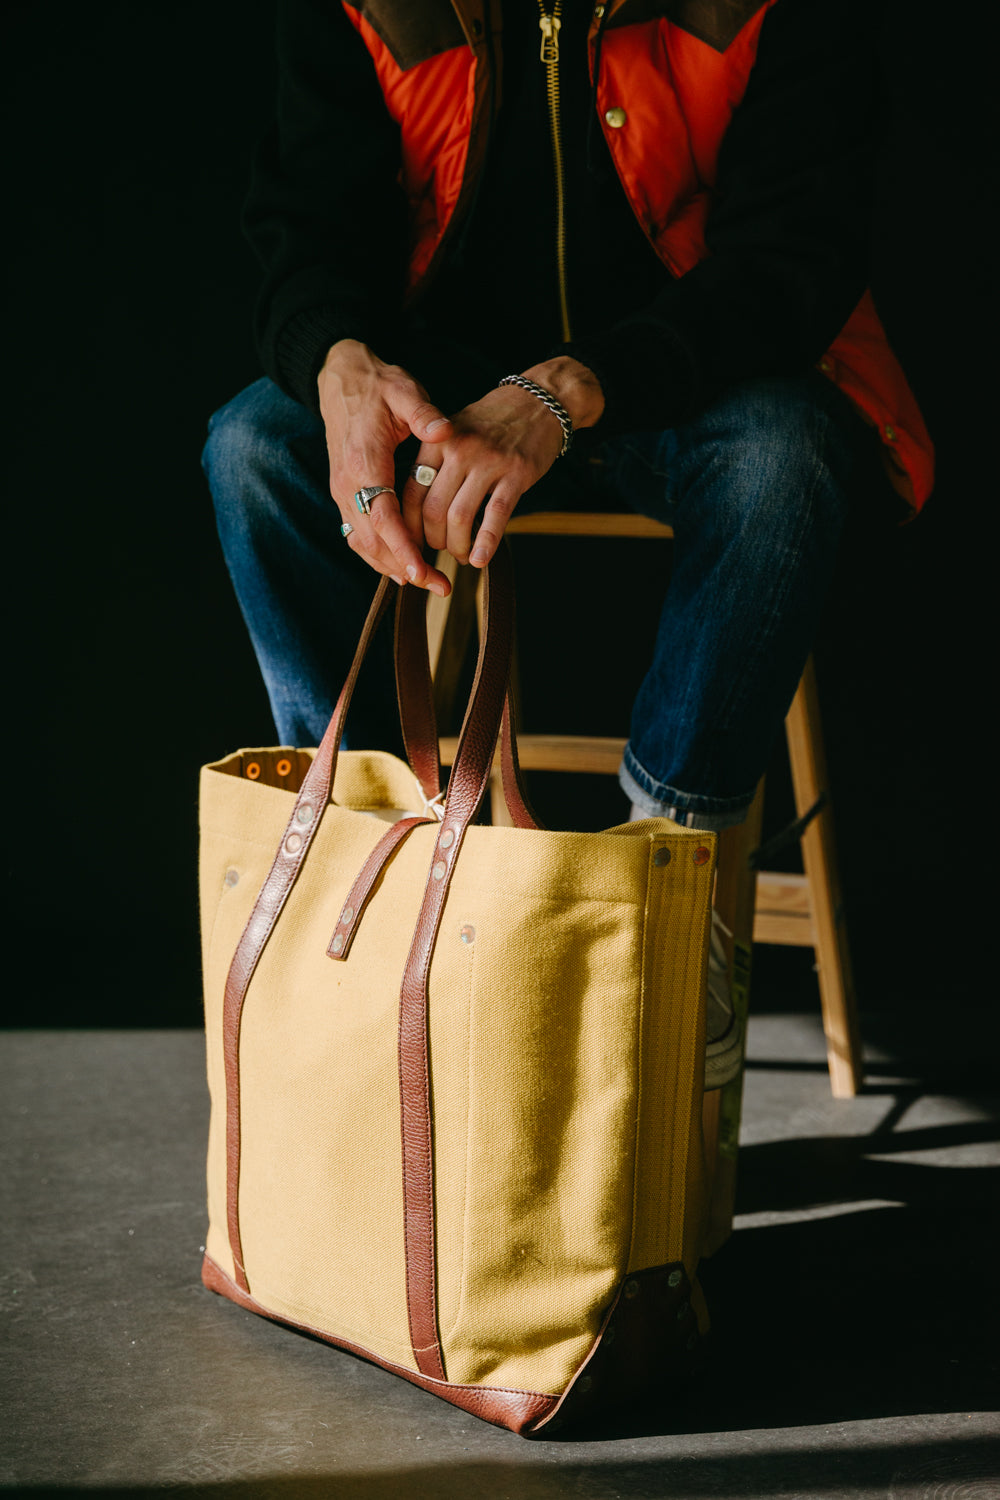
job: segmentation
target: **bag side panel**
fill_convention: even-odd
[[[704,1148],[701,1127],[705,1033],[705,993],[708,935],[715,868],[715,839],[711,836],[680,829],[681,837],[656,839],[650,847],[649,903],[643,954],[642,1061],[634,1203],[634,1232],[627,1265],[631,1272],[682,1260],[692,1281],[699,1257],[706,1202]],[[662,848],[672,856],[665,865],[656,865],[656,850]]]

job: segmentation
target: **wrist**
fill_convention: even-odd
[[[604,395],[596,375],[577,360],[567,355],[559,355],[523,371],[524,376],[547,390],[568,412],[575,430],[594,426],[604,411]]]

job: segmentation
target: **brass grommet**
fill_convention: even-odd
[[[258,762],[249,762],[245,768],[245,774],[248,779],[255,780],[259,778],[261,773],[261,768]]]
[[[276,763],[276,772],[279,777],[285,777],[291,772],[291,762],[288,758],[283,758]]]

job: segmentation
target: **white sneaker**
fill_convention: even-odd
[[[732,1005],[728,969],[722,938],[732,936],[713,907],[708,968],[706,1018],[705,1091],[714,1090],[722,1087],[738,1074],[742,1065],[743,1032]]]

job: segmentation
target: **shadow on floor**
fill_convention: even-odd
[[[571,1456],[557,1466],[535,1466],[530,1462],[461,1462],[320,1476],[278,1476],[204,1483],[92,1488],[46,1486],[5,1492],[26,1497],[61,1493],[118,1500],[179,1494],[186,1500],[501,1500],[563,1500],[570,1495],[603,1498],[626,1496],[631,1500],[699,1500],[726,1496],[767,1497],[885,1495],[888,1500],[934,1500],[961,1495],[963,1500],[996,1500],[1000,1483],[1000,1455],[989,1439],[978,1435],[966,1440],[886,1443],[819,1451],[805,1447],[772,1451],[712,1453],[692,1458],[574,1462]]]

